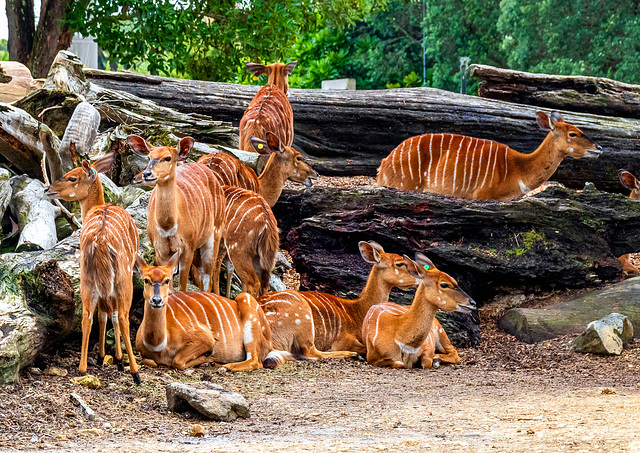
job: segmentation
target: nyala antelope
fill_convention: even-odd
[[[523,154],[497,142],[453,134],[427,134],[410,138],[404,141],[385,158],[378,169],[377,185],[421,192],[429,192],[469,199],[493,199],[506,201],[519,197],[538,187],[549,179],[564,158],[568,156],[575,158],[597,158],[601,153],[601,147],[585,135],[580,129],[566,122],[560,114],[554,111],[549,117],[543,112],[537,112],[537,120],[540,127],[550,132],[540,146],[531,154]]]
[[[249,71],[257,76],[268,74],[268,83],[257,92],[244,113],[239,125],[239,149],[251,152],[250,136],[255,136],[264,140],[268,131],[276,133],[286,146],[291,147],[294,138],[293,123],[293,112],[287,97],[289,87],[288,78],[298,62],[294,61],[287,64],[276,63],[269,65],[265,65],[254,63],[246,63],[246,67]]]
[[[628,171],[621,168],[618,173],[619,178],[623,186],[631,191],[630,194],[630,198],[636,200],[640,200],[640,183],[634,175]],[[619,261],[621,262],[623,272],[627,275],[635,275],[639,272],[638,268],[631,263],[630,260],[629,254],[626,254],[619,257]]]
[[[363,323],[362,336],[366,343],[366,358],[368,363],[376,366],[398,368],[412,368],[419,363],[424,368],[431,368],[435,349],[435,341],[428,341],[428,337],[432,334],[432,327],[437,310],[452,311],[468,311],[475,310],[475,302],[462,290],[451,276],[437,269],[427,257],[418,253],[415,261],[405,256],[404,261],[409,274],[420,280],[412,305],[406,309],[398,310],[398,305],[386,303],[371,307]]]
[[[259,194],[266,200],[270,207],[274,206],[280,196],[286,180],[302,184],[308,187],[312,187],[312,180],[318,179],[318,175],[305,160],[303,156],[295,149],[282,143],[276,134],[267,131],[265,141],[251,135],[250,140],[254,150],[269,158],[260,177],[256,176],[254,171],[235,158],[223,153],[214,153],[201,157],[198,162],[208,166],[219,179],[222,184],[247,189]]]
[[[115,158],[115,154],[111,153],[98,160],[91,166],[86,162],[66,174],[48,187],[45,193],[51,198],[80,202],[83,226],[80,235],[80,292],[83,306],[81,355],[79,371],[84,374],[87,370],[89,341],[94,311],[98,307],[99,335],[99,355],[101,364],[105,354],[105,336],[107,320],[111,318],[115,335],[115,360],[119,369],[123,371],[120,337],[122,335],[130,362],[130,371],[136,384],[141,384],[138,370],[131,344],[129,328],[129,314],[133,292],[132,271],[139,245],[139,238],[136,226],[129,213],[121,207],[104,203],[103,189],[98,173],[108,171]]]
[[[180,258],[176,252],[164,266],[150,266],[138,255],[136,259],[136,267],[144,281],[144,317],[136,337],[136,346],[144,359],[143,363],[152,367],[163,365],[181,370],[207,362],[220,364],[232,371],[247,371],[265,367],[273,367],[274,363],[295,358],[285,351],[272,351],[271,332],[262,310],[254,298],[246,293],[242,293],[232,300],[207,292],[172,292],[172,280],[173,270]]]
[[[221,263],[219,256],[220,245],[225,233],[224,217],[225,199],[222,187],[213,173],[205,166],[198,163],[187,164],[178,167],[178,162],[186,160],[193,147],[194,141],[191,137],[182,138],[177,147],[164,146],[156,148],[147,144],[143,138],[131,134],[127,139],[128,144],[136,154],[150,159],[145,170],[136,176],[136,181],[155,186],[149,201],[147,232],[156,253],[156,263],[161,264],[166,263],[173,254],[180,250],[179,289],[185,292],[192,267],[195,284],[202,290],[219,293],[219,278]]]
[[[275,344],[281,349],[290,350],[291,346],[303,349],[304,356],[320,358],[315,351],[350,351],[354,353],[364,355],[366,350],[362,340],[362,323],[371,305],[387,302],[392,288],[396,287],[407,289],[418,284],[417,279],[408,273],[403,258],[397,254],[386,253],[380,245],[373,241],[359,243],[359,249],[364,260],[373,265],[365,287],[358,298],[354,300],[343,299],[329,294],[313,292],[283,291],[268,293],[257,300],[263,308],[271,325]],[[307,318],[309,314],[304,307],[308,307],[311,312],[311,319]],[[295,337],[290,334],[297,331]]]

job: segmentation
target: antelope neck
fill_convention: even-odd
[[[404,314],[400,315],[400,326],[398,330],[400,339],[402,343],[408,346],[419,347],[427,337],[431,329],[438,307],[433,299],[435,296],[430,297],[427,292],[423,283],[421,282],[418,287],[412,303],[409,309]]]
[[[177,184],[175,175],[175,171],[171,177],[165,181],[157,181],[156,186],[155,213],[156,224],[161,228],[167,231],[171,230],[177,223],[178,210],[177,207]]]
[[[519,180],[527,186],[531,190],[535,189],[550,178],[556,170],[563,158],[555,142],[554,133],[549,133],[540,146],[533,152],[529,154],[525,154],[517,152],[515,154],[516,166],[519,170],[520,176]]]
[[[167,301],[161,309],[154,309],[150,307],[148,302],[145,303],[143,320],[140,328],[143,329],[144,334],[143,339],[146,347],[152,349],[160,345],[167,339],[166,322]]]
[[[263,171],[258,178],[260,193],[271,208],[275,205],[281,194],[284,185],[287,179],[283,173],[283,164],[281,159],[277,158],[276,151],[270,155]]]
[[[94,181],[91,185],[89,189],[87,197],[80,201],[81,211],[81,216],[83,223],[87,214],[93,207],[105,204],[103,190],[99,175],[97,173]]]
[[[358,297],[358,298],[353,301],[353,307],[355,308],[357,319],[358,324],[361,325],[370,307],[374,305],[388,302],[390,293],[392,286],[385,284],[381,277],[379,269],[374,265],[371,270],[364,288]]]

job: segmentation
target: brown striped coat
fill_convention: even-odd
[[[624,187],[630,190],[630,198],[636,200],[640,200],[640,183],[634,175],[628,171],[621,168],[618,173],[619,179]],[[623,272],[628,276],[635,275],[640,272],[636,266],[631,263],[629,254],[626,254],[619,257]]]
[[[503,144],[488,140],[446,133],[415,136],[404,141],[382,160],[377,177],[377,185],[421,192],[430,192],[470,199],[488,199],[509,200],[519,197],[536,188],[549,179],[566,155],[575,158],[598,157],[601,147],[587,137],[578,128],[565,122],[560,114],[553,112],[550,118],[543,112],[538,112],[538,124],[549,132],[542,144],[531,154],[520,153]]]

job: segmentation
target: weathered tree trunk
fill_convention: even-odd
[[[463,200],[431,194],[420,194],[389,189],[365,187],[349,189],[314,188],[301,191],[286,190],[273,209],[304,287],[329,291],[352,298],[363,286],[369,267],[358,255],[358,240],[376,240],[388,251],[411,256],[418,251],[425,252],[439,268],[454,275],[475,299],[481,302],[497,294],[553,289],[588,287],[619,278],[621,270],[617,256],[640,249],[640,204],[621,195],[604,193],[590,187],[581,192],[552,186],[533,196],[508,203]]]
[[[499,141],[521,152],[530,152],[537,148],[546,135],[537,125],[535,113],[539,108],[490,100],[428,88],[411,88],[373,91],[331,91],[291,89],[288,95],[294,112],[295,147],[305,153],[316,170],[325,175],[374,175],[381,160],[406,138],[420,134],[450,132]],[[95,70],[84,70],[89,79],[103,87],[128,92],[184,112],[195,112],[237,124],[247,106],[259,87],[200,81],[192,81]],[[640,149],[640,138],[637,133],[640,121],[566,112],[564,118],[582,129],[605,148],[606,153],[596,160],[583,160],[566,159],[551,179],[575,188],[581,188],[586,181],[591,181],[601,190],[620,190],[617,174],[618,168],[637,166],[637,153]]]
[[[42,0],[40,10],[39,20],[37,28],[35,32],[33,44],[29,57],[28,64],[36,78],[41,78],[46,77],[53,61],[59,51],[66,49],[70,46],[73,36],[73,32],[64,24],[62,20],[71,3],[71,0]]]
[[[9,58],[24,64],[28,63],[29,55],[33,46],[35,31],[35,25],[34,4],[33,0],[6,0],[6,10],[8,22],[8,46]]]
[[[569,301],[539,309],[517,308],[508,310],[499,321],[498,326],[522,341],[532,343],[550,339],[562,335],[578,334],[582,332],[591,321],[597,320],[614,312],[620,313],[628,317],[633,326],[640,326],[640,277],[636,277],[617,284],[603,290],[596,291]]]
[[[548,108],[631,118],[640,118],[640,85],[633,85],[606,78],[581,76],[548,75],[511,70],[484,65],[472,65],[470,69],[471,75],[481,80],[479,91],[481,97]]]

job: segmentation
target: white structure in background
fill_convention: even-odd
[[[324,90],[356,90],[356,80],[351,78],[343,78],[345,79],[325,80],[321,82],[321,88]]]
[[[93,37],[84,37],[78,33],[75,33],[70,46],[68,50],[79,57],[87,68],[98,68],[98,46]]]

